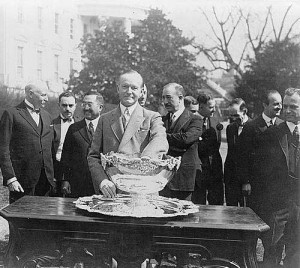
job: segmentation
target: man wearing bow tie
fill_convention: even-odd
[[[116,194],[116,187],[104,170],[101,164],[100,153],[106,154],[110,152],[115,152],[133,155],[144,158],[148,158],[161,159],[163,155],[167,153],[168,147],[168,143],[166,137],[166,132],[160,114],[146,109],[140,106],[138,100],[142,93],[142,89],[144,84],[142,76],[133,70],[121,74],[117,82],[117,91],[119,96],[120,102],[117,108],[101,116],[94,137],[88,156],[88,162],[94,184],[97,192],[101,191],[106,197],[114,197]]]
[[[240,134],[245,123],[249,121],[249,117],[247,115],[247,109],[244,100],[240,98],[236,98],[230,103],[229,108],[229,117],[230,123],[226,129],[226,135],[228,148],[227,153],[226,159],[224,165],[224,174],[225,194],[226,204],[229,206],[238,206],[239,203],[242,207],[244,204],[242,193],[242,186],[239,179],[236,175],[236,158],[237,144]]]
[[[99,121],[100,115],[104,102],[102,95],[95,91],[91,91],[86,93],[83,99],[82,106],[84,115],[84,119],[73,124],[69,128],[66,135],[62,151],[61,162],[63,173],[61,188],[62,193],[74,198],[76,197],[93,195],[95,193],[90,172],[88,167],[87,158],[88,149],[90,148],[94,133]]]
[[[0,121],[0,165],[2,172],[4,185],[7,186],[10,192],[9,196],[10,204],[25,195],[47,196],[51,193],[51,189],[55,186],[51,148],[53,136],[53,128],[50,126],[51,122],[51,115],[43,109],[48,100],[47,93],[48,89],[45,83],[39,82],[28,84],[25,88],[25,99],[22,103],[15,107],[5,110]]]
[[[66,134],[69,126],[75,122],[76,118],[74,118],[74,112],[76,108],[76,102],[75,95],[68,91],[59,94],[59,104],[58,102],[60,112],[59,116],[52,121],[54,131],[54,135],[52,152],[53,156],[54,173],[54,177],[58,183],[62,180],[62,167],[60,163],[63,146]],[[57,185],[59,190],[61,185]]]

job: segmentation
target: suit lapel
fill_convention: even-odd
[[[180,131],[180,130],[186,123],[189,119],[190,118],[188,110],[185,109],[183,112],[175,122],[173,126],[172,126],[174,134],[175,133]]]
[[[261,133],[267,130],[268,127],[265,121],[262,116],[261,114],[258,119],[257,124],[258,128]]]
[[[30,124],[36,133],[40,135],[39,130],[38,132],[38,128],[35,121],[33,119],[26,107],[25,103],[23,102],[19,107],[19,112],[22,117]]]
[[[59,142],[61,138],[61,119],[59,115],[58,117],[53,120],[53,126],[56,136],[56,138]]]
[[[134,111],[131,116],[125,131],[122,138],[119,146],[119,150],[129,141],[138,130],[140,128],[141,124],[144,120],[143,112],[143,108],[139,105],[138,104],[136,108]]]
[[[287,166],[289,166],[289,162],[288,145],[288,137],[289,129],[285,122],[283,123],[278,126],[280,130],[279,134],[278,132],[278,137],[279,143],[284,154],[287,162]]]
[[[89,137],[86,125],[85,119],[84,118],[81,122],[80,120],[80,127],[79,132],[81,136],[85,139],[87,143],[90,143],[91,141],[90,137]]]
[[[111,128],[118,141],[121,142],[121,141],[124,131],[121,116],[121,110],[119,105],[113,112],[111,116]]]

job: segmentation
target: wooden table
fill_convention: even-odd
[[[259,234],[270,228],[249,208],[218,206],[199,206],[199,212],[191,215],[172,218],[143,218],[111,217],[98,214],[92,214],[75,208],[74,199],[51,197],[34,197],[26,196],[1,210],[0,215],[9,221],[10,229],[10,236],[8,249],[5,258],[5,267],[74,267],[75,263],[79,267],[110,267],[112,257],[118,261],[118,267],[138,267],[147,258],[159,258],[162,252],[168,252],[177,257],[177,267],[183,266],[189,253],[198,253],[201,260],[201,265],[217,264],[221,267],[257,267],[256,256],[256,245]]]

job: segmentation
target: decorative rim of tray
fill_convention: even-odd
[[[199,210],[198,206],[191,202],[192,201],[181,200],[173,198],[168,198],[156,195],[145,195],[146,202],[148,202],[156,208],[147,211],[146,206],[137,206],[138,210],[136,210],[130,206],[134,203],[134,195],[118,194],[116,198],[106,198],[101,195],[96,195],[90,196],[80,197],[74,202],[77,209],[78,208],[89,212],[96,213],[111,216],[126,217],[143,218],[147,217],[156,218],[165,218],[186,215],[198,212]],[[138,198],[137,201],[142,202]]]

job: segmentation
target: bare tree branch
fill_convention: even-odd
[[[280,39],[284,25],[286,18],[287,15],[292,6],[291,4],[287,9],[282,20],[280,28],[278,35],[278,40],[280,40]]]

